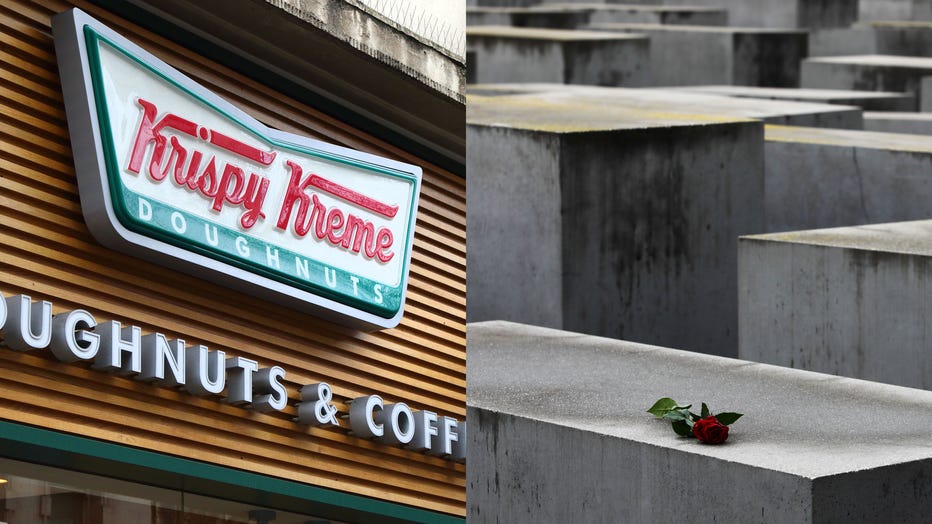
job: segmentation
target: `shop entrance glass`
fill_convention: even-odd
[[[151,486],[6,459],[0,459],[0,524],[284,524],[336,524],[340,522],[316,517],[310,514],[304,515]]]

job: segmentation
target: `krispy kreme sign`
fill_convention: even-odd
[[[402,319],[421,176],[418,167],[269,128],[77,9],[54,17],[53,27],[83,212],[92,234],[105,246],[339,322],[364,329],[392,328]]]

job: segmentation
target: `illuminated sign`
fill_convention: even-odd
[[[230,356],[221,350],[211,350],[203,345],[187,345],[184,340],[171,339],[158,332],[143,335],[140,326],[128,326],[113,320],[99,322],[85,309],[77,309],[52,315],[53,305],[47,301],[34,301],[27,295],[0,296],[0,331],[5,346],[13,351],[49,350],[56,359],[66,363],[89,362],[92,369],[115,374],[169,388],[183,388],[195,396],[223,396],[226,403],[261,412],[276,412],[287,408],[289,395],[284,385],[286,371],[280,366],[261,367],[257,361],[237,356]],[[465,422],[427,410],[413,410],[404,402],[386,404],[381,396],[373,394],[349,399],[348,428],[357,436],[461,462],[466,461]],[[333,400],[333,389],[329,383],[319,382],[301,387],[296,423],[324,427],[345,427]]]
[[[403,313],[421,178],[421,168],[269,128],[79,10],[74,9],[54,17],[53,28],[83,212],[92,234],[105,246],[363,330],[396,327]]]

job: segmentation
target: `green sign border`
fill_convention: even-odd
[[[325,518],[354,522],[446,524],[463,524],[465,519],[447,514],[256,473],[179,457],[5,420],[0,420],[0,457],[104,476],[164,488],[299,513],[313,513]]]
[[[89,66],[106,165],[110,199],[120,224],[130,230],[250,272],[384,318],[390,318],[400,311],[405,283],[404,277],[398,286],[392,286],[365,278],[348,271],[330,266],[251,236],[234,231],[184,211],[135,193],[123,184],[116,154],[104,87],[99,45],[103,42],[157,76],[238,125],[264,142],[276,147],[404,180],[413,186],[405,233],[409,234],[413,226],[418,188],[417,177],[412,174],[319,150],[273,140],[267,138],[203,97],[154,68],[86,24],[84,28]],[[136,202],[143,197],[164,217],[177,213],[182,215],[189,227],[203,227],[205,223],[217,228],[217,237],[226,239],[214,246],[207,242],[194,240],[189,236],[176,233],[166,219],[147,221],[138,217],[138,206],[129,205],[128,201]],[[231,244],[237,236],[247,237],[250,245],[250,256],[242,257],[220,247]],[[259,261],[269,247],[277,250],[280,265],[295,268],[291,274],[281,268],[274,268]],[[304,259],[311,275],[320,275],[316,280],[305,280],[296,275],[297,257]],[[336,287],[332,288],[326,284],[325,267],[335,271]],[[382,304],[377,303],[373,287],[377,284],[381,284]],[[399,273],[402,277],[407,274],[409,261],[406,256]],[[398,252],[407,254],[409,238],[406,234],[404,249]],[[350,275],[358,279],[355,287],[350,280]],[[354,288],[360,291],[359,296],[353,295]]]

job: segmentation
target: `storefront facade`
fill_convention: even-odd
[[[0,522],[453,522],[465,515],[465,460],[453,434],[465,430],[465,218],[463,66],[456,58],[398,30],[354,2],[159,2],[158,10],[144,2],[71,2],[17,0],[0,6],[0,144],[0,293],[4,300],[4,344],[0,349]],[[394,328],[347,321],[345,310],[334,316],[260,296],[220,277],[207,278],[158,258],[127,254],[100,244],[82,209],[69,126],[51,26],[52,17],[75,7],[268,128],[385,159],[388,164],[417,166],[420,178],[403,305]],[[113,337],[183,340],[189,351],[224,352],[227,386],[219,392],[101,365],[99,360],[78,358],[87,344],[71,346],[73,358],[63,358],[69,342],[116,326]],[[268,390],[238,401],[233,392],[246,364],[278,374]],[[406,445],[372,435],[384,408],[401,403],[408,409],[396,419]],[[438,445],[417,445],[411,424],[423,426]],[[353,399],[357,410],[367,405],[372,426],[349,419]],[[299,414],[299,404],[311,405],[328,425]],[[41,341],[43,308],[51,308],[48,339]],[[283,405],[273,409],[258,409],[264,392]],[[75,311],[84,311],[97,327],[88,328]],[[404,55],[427,57],[422,64],[405,63]],[[369,258],[378,259],[377,243]]]

